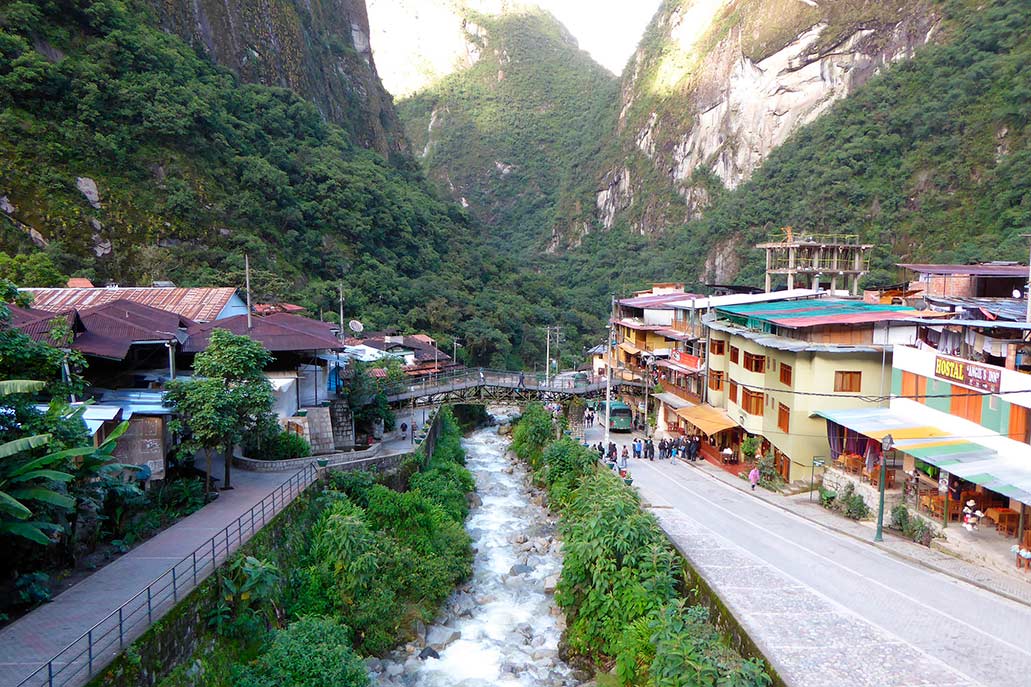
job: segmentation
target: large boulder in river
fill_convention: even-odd
[[[461,632],[451,627],[437,625],[429,628],[426,633],[425,644],[430,647],[440,652],[455,641],[461,638]]]

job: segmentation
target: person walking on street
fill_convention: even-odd
[[[655,445],[652,439],[650,437],[646,443],[646,456],[649,460],[654,459],[655,453]]]
[[[619,461],[618,466],[621,471],[625,473],[628,466],[627,459],[627,452],[625,446],[623,452],[623,453]]]
[[[760,480],[760,472],[758,467],[756,464],[749,473],[748,477],[750,482],[752,491],[754,491],[756,487]]]
[[[628,448],[627,446],[623,446],[620,458],[624,465],[630,456]]]

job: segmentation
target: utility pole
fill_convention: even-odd
[[[453,362],[457,363],[457,349],[459,346],[459,339],[456,337],[453,341]]]
[[[252,327],[252,309],[251,296],[250,279],[249,256],[245,254],[245,285],[246,295],[247,317],[247,328],[249,332]]]
[[[612,351],[613,333],[612,314],[615,308],[615,296],[613,295],[611,301],[610,320],[607,332],[606,384],[606,401],[605,418],[604,441],[605,450],[607,451],[610,439],[610,419],[611,397],[612,375]]]
[[[546,364],[545,369],[546,387],[550,386],[550,341],[551,328],[549,325],[546,329]]]
[[[339,308],[339,316],[340,336],[342,340],[345,336],[344,331],[344,304],[343,287],[342,282],[338,282]]]

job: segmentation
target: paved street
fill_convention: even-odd
[[[1028,607],[912,563],[787,512],[713,476],[696,466],[682,463],[630,461],[635,486],[673,540],[734,613],[788,684],[801,687],[848,686],[973,685],[996,687],[1031,684],[1031,613]],[[587,437],[596,442],[601,434],[596,430]],[[615,435],[618,444],[629,440]]]

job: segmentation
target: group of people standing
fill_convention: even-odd
[[[658,445],[660,458],[678,458],[689,461],[693,461],[697,460],[701,452],[701,438],[697,434],[689,437],[681,436],[674,439],[661,439]]]
[[[593,448],[598,451],[600,458],[609,462],[620,463],[620,467],[625,467],[626,462],[631,456],[635,459],[649,460],[664,459],[678,458],[689,461],[696,461],[700,454],[701,438],[697,435],[690,437],[679,437],[675,439],[660,439],[657,445],[651,438],[643,439],[636,437],[628,447],[624,446],[621,453],[615,443],[610,441],[606,447],[601,441]]]
[[[593,428],[596,418],[596,412],[591,409],[587,409],[584,414],[584,424],[586,428]]]

